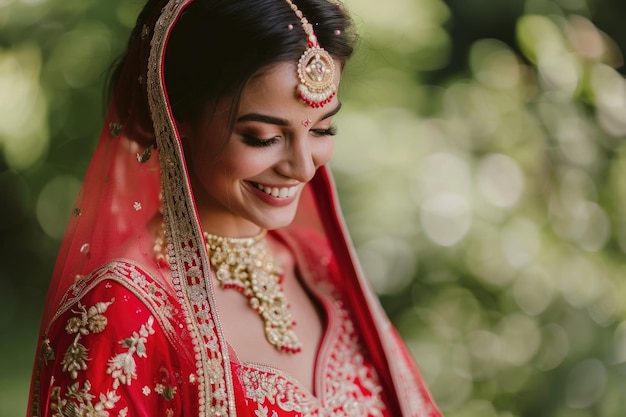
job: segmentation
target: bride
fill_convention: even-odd
[[[127,50],[112,73],[110,106],[99,142],[68,225],[50,287],[42,323],[40,348],[33,375],[29,416],[41,416],[440,416],[406,347],[390,323],[362,275],[340,213],[331,176],[326,164],[332,153],[336,129],[332,120],[342,107],[337,95],[342,71],[353,51],[354,37],[348,14],[340,3],[326,0],[170,0],[150,0],[139,16]]]

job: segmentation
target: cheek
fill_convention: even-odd
[[[219,170],[223,176],[230,178],[231,181],[235,182],[242,179],[253,177],[268,169],[276,163],[277,158],[276,154],[268,150],[262,151],[239,144],[235,142],[235,146],[229,146],[221,159],[219,160],[215,170]]]
[[[327,140],[323,140],[314,150],[314,161],[316,168],[317,168],[327,163],[331,158],[334,148],[334,138],[327,138]]]

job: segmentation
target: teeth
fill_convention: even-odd
[[[294,196],[297,191],[298,187],[297,186],[291,187],[285,187],[281,188],[275,187],[265,187],[264,185],[256,183],[258,189],[266,193],[267,194],[277,198],[286,198]]]

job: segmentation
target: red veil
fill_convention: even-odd
[[[46,302],[40,336],[41,361],[46,359],[46,330],[69,288],[85,276],[120,256],[140,265],[157,280],[165,284],[171,282],[186,319],[186,325],[199,355],[198,375],[204,376],[204,383],[199,391],[200,415],[236,416],[230,373],[229,352],[221,331],[213,294],[213,285],[200,222],[197,214],[180,138],[169,104],[163,76],[165,51],[171,31],[183,11],[193,0],[157,0],[154,16],[139,16],[144,20],[143,29],[132,37],[128,55],[122,66],[96,150],[85,178],[62,243]],[[313,227],[327,240],[336,260],[339,275],[346,288],[354,319],[387,391],[395,394],[393,408],[404,416],[440,416],[408,352],[388,320],[362,274],[340,212],[331,175],[327,167],[322,167],[305,189],[293,227]],[[151,225],[160,217],[161,206],[168,240],[169,266],[154,263],[154,236]],[[34,373],[29,415],[38,415],[38,379]]]

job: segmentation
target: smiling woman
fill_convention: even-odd
[[[332,117],[341,109],[336,95],[327,106],[314,108],[297,103],[293,88],[298,83],[295,63],[286,62],[278,64],[254,79],[243,89],[235,122],[232,129],[225,115],[231,110],[234,100],[227,98],[216,105],[207,106],[196,123],[181,123],[179,130],[189,155],[187,160],[198,212],[205,229],[221,235],[238,237],[256,235],[262,229],[272,230],[289,225],[295,216],[303,185],[310,182],[318,168],[328,162],[332,154],[334,129],[331,125]],[[340,77],[338,73],[333,82],[338,87]],[[302,121],[311,120],[307,127]],[[224,137],[224,141],[214,140]]]
[[[327,163],[333,151],[333,118],[341,108],[337,93],[342,70],[352,52],[354,37],[343,5],[325,0],[302,0],[296,5],[289,0],[150,0],[140,14],[127,51],[113,71],[110,106],[98,146],[82,186],[60,252],[44,310],[39,351],[32,382],[30,415],[35,416],[340,416],[440,416],[413,361],[361,273],[341,217]]]

